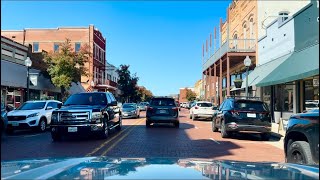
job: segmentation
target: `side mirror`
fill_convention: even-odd
[[[52,110],[54,108],[50,106],[49,106],[45,109],[48,110]]]

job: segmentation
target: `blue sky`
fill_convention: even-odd
[[[218,26],[220,16],[225,20],[226,13],[226,9],[230,1],[202,1],[198,2],[186,1],[135,1],[131,2],[127,1],[122,1],[118,2],[112,1],[49,1],[45,2],[37,1],[1,1],[1,26],[2,30],[20,30],[24,28],[54,28],[64,26],[87,26],[92,23],[99,29],[107,40],[107,61],[118,67],[121,64],[129,64],[132,73],[136,73],[140,79],[138,84],[144,86],[152,91],[154,95],[162,95],[175,94],[179,93],[179,88],[184,87],[192,87],[197,80],[201,79],[202,61],[202,45],[213,30],[214,26]]]

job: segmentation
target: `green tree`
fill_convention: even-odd
[[[191,90],[186,88],[187,93],[186,94],[186,99],[189,101],[194,101],[196,98],[196,93]]]
[[[44,53],[44,61],[48,66],[47,71],[51,77],[51,81],[56,87],[60,87],[62,91],[62,99],[65,100],[69,94],[68,94],[67,90],[71,87],[72,82],[76,83],[81,81],[81,76],[88,76],[88,71],[85,65],[88,62],[91,55],[90,51],[90,47],[86,44],[82,46],[79,52],[75,52],[69,39],[64,42],[59,44],[59,51],[55,52]]]
[[[153,96],[152,92],[149,90],[148,90],[144,87],[139,87],[138,90],[138,94],[141,98],[141,101],[145,102],[146,101],[150,101]]]
[[[134,102],[139,101],[138,89],[137,85],[139,78],[135,75],[137,74],[131,75],[129,68],[131,66],[127,65],[120,65],[119,70],[118,68],[117,72],[119,76],[119,82],[118,80],[119,89],[121,90],[122,94],[121,99],[119,99],[123,102]]]

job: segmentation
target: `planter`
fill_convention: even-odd
[[[243,80],[242,82],[242,79],[236,79],[235,81],[234,79],[234,84],[236,88],[241,88]]]

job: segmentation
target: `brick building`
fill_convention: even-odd
[[[181,103],[184,102],[188,102],[187,97],[186,99],[187,93],[187,91],[188,89],[194,91],[194,88],[189,88],[185,87],[187,88],[180,88],[179,98],[179,102]]]
[[[92,57],[90,57],[89,62],[85,65],[89,72],[89,77],[81,76],[81,83],[84,88],[88,91],[92,91],[96,90],[101,91],[105,91],[108,89],[102,86],[107,84],[105,73],[107,64],[106,55],[106,40],[100,31],[92,25],[87,26],[89,27],[64,27],[41,29],[32,28],[28,28],[23,30],[2,30],[1,32],[2,36],[4,36],[25,45],[31,44],[33,48],[33,52],[39,52],[43,51],[51,52],[59,50],[59,44],[64,42],[69,38],[71,42],[75,51],[79,51],[82,46],[86,44],[90,46],[90,52],[92,53]]]

